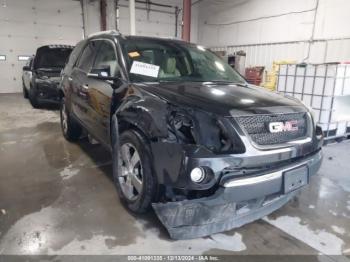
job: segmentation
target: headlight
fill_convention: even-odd
[[[242,141],[235,130],[233,129],[232,125],[227,122],[230,120],[225,119],[224,120],[218,121],[217,122],[220,132],[219,131],[220,143],[221,146],[219,152],[222,153],[230,153],[234,154],[243,153],[245,152],[245,146],[244,146]]]
[[[185,109],[181,109],[174,106],[170,108],[168,116],[168,138],[170,141],[185,144],[195,144],[206,148],[216,154],[226,154],[243,153],[245,152],[245,148],[240,138],[237,133],[233,128],[228,119],[221,119],[220,117],[200,111],[186,111]],[[199,172],[198,170],[194,172]]]
[[[316,136],[318,140],[323,139],[324,135],[321,127],[317,125],[316,126]]]
[[[175,139],[179,142],[190,144],[194,144],[195,142],[193,131],[193,122],[191,118],[184,112],[178,111],[174,111],[169,114],[168,119],[168,123],[170,127],[169,130],[175,137]]]

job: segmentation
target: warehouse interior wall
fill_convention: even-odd
[[[268,70],[274,61],[287,60],[299,62],[304,61],[314,63],[350,61],[350,27],[344,25],[350,9],[350,0],[244,0],[192,0],[191,35],[191,42],[198,43],[212,48],[216,50],[225,50],[229,54],[239,50],[244,50],[247,54],[246,66],[265,66]],[[25,61],[18,61],[18,55],[32,55],[39,46],[52,43],[74,44],[85,36],[101,30],[100,19],[100,0],[82,0],[82,7],[80,1],[66,0],[57,1],[37,0],[3,0],[0,9],[0,55],[6,55],[6,60],[0,62],[0,78],[3,84],[0,89],[1,93],[21,91],[21,71]],[[151,1],[172,7],[148,6],[144,3],[136,3],[136,35],[181,38],[182,8],[182,0]],[[108,30],[117,28],[124,34],[129,34],[129,13],[127,0],[118,0],[119,12],[114,11],[116,7],[114,0],[106,0],[107,6],[107,14],[106,21]],[[180,11],[176,22],[175,7]],[[85,22],[83,27],[83,18]]]
[[[176,22],[175,15],[175,5],[182,9],[182,0],[164,0],[160,1],[152,1],[158,3],[165,5],[173,6],[174,8],[167,7],[163,7],[151,5],[147,7],[147,5],[140,3],[136,3],[136,35],[150,36],[163,37],[181,37],[181,14],[177,22],[177,35],[175,35],[175,26]],[[129,16],[128,1],[124,0],[119,0],[119,23],[118,28],[121,33],[128,35],[130,31],[129,24]]]
[[[107,8],[106,6],[107,11],[106,24],[107,30],[115,30],[117,25],[116,20],[116,1],[114,0],[108,0],[106,1],[107,5]]]
[[[75,45],[83,36],[83,28],[81,12],[81,6],[79,1],[65,0],[56,1],[38,0],[2,0],[0,3],[0,55],[3,59],[0,59],[0,93],[9,93],[22,92],[22,68],[26,62],[25,58],[27,58],[35,53],[37,48],[43,45],[54,44],[64,44]]]
[[[82,0],[82,11],[84,19],[84,29],[85,37],[88,37],[89,35],[99,31],[101,31],[101,17],[100,10],[101,6],[99,0]],[[116,0],[106,0],[106,30],[116,30]]]
[[[85,37],[86,37],[91,34],[101,30],[100,11],[100,1],[82,0],[82,13],[84,21],[84,31]]]
[[[199,2],[201,2],[197,0],[197,1],[192,0],[191,13],[191,33],[190,40],[192,43],[196,43],[198,42],[198,38],[199,20]]]
[[[28,57],[34,54],[37,48],[43,45],[52,44],[66,44],[75,45],[77,42],[91,34],[101,30],[100,0],[84,0],[80,1],[66,0],[55,1],[51,0],[0,0],[0,93],[11,93],[22,92],[22,68],[27,61],[18,59],[22,56]],[[152,2],[170,6],[172,7],[156,6],[147,6],[143,3],[136,3],[136,35],[181,38],[182,6],[182,0],[161,0]],[[107,7],[106,26],[107,30],[115,29],[117,24],[120,31],[124,34],[129,34],[129,13],[127,0],[119,0],[119,12],[116,12],[116,0],[106,0]],[[179,10],[177,22],[176,20],[175,7]]]
[[[350,27],[343,25],[348,19],[348,10],[350,10],[350,1],[346,0],[296,0],[292,1],[286,0],[220,0],[216,1],[204,0],[198,3],[199,14],[198,21],[198,33],[197,38],[199,43],[211,47],[215,50],[226,50],[228,54],[240,50],[245,50],[247,54],[247,66],[253,66],[264,65],[269,68],[274,60],[295,60],[299,62],[321,63],[326,62],[341,62],[350,61]]]
[[[162,37],[181,38],[181,29],[182,15],[181,11],[182,7],[182,0],[163,0],[161,1],[151,1],[166,6],[148,5],[145,3],[136,2],[136,35]],[[114,0],[107,0],[107,29],[110,30],[117,28],[122,34],[129,35],[130,31],[129,10],[129,1],[125,0],[118,0],[118,10],[114,11],[116,7]],[[100,31],[100,1],[96,0],[84,0],[87,7],[87,13],[88,11],[86,26],[86,35],[99,31]],[[178,15],[178,19],[176,22],[175,7],[179,8],[180,12]]]

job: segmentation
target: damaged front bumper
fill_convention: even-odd
[[[297,192],[301,188],[309,183],[310,177],[316,174],[321,164],[322,154],[320,150],[315,153],[282,167],[269,170],[257,175],[235,177],[220,184],[218,190],[212,196],[195,199],[164,203],[153,203],[152,205],[157,215],[166,228],[173,239],[187,239],[201,237],[235,228],[261,218],[280,208],[292,198]]]

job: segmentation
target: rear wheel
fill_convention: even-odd
[[[136,213],[143,213],[148,210],[155,196],[156,183],[152,173],[150,152],[148,148],[146,139],[138,132],[133,130],[129,130],[122,133],[119,141],[118,152],[115,152],[116,147],[114,147],[113,158],[113,174],[115,183],[120,197],[125,203],[130,210]]]
[[[78,140],[82,132],[82,129],[80,125],[75,121],[71,118],[70,113],[66,106],[66,103],[64,98],[61,99],[60,116],[60,120],[62,132],[65,138],[69,141],[73,141]]]
[[[29,98],[29,100],[33,108],[38,108],[39,106],[39,104],[37,98],[37,94],[36,90],[32,87],[30,87],[28,96]]]

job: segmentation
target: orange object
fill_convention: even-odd
[[[128,55],[133,58],[135,57],[139,57],[141,55],[136,51],[132,52],[129,52]]]

